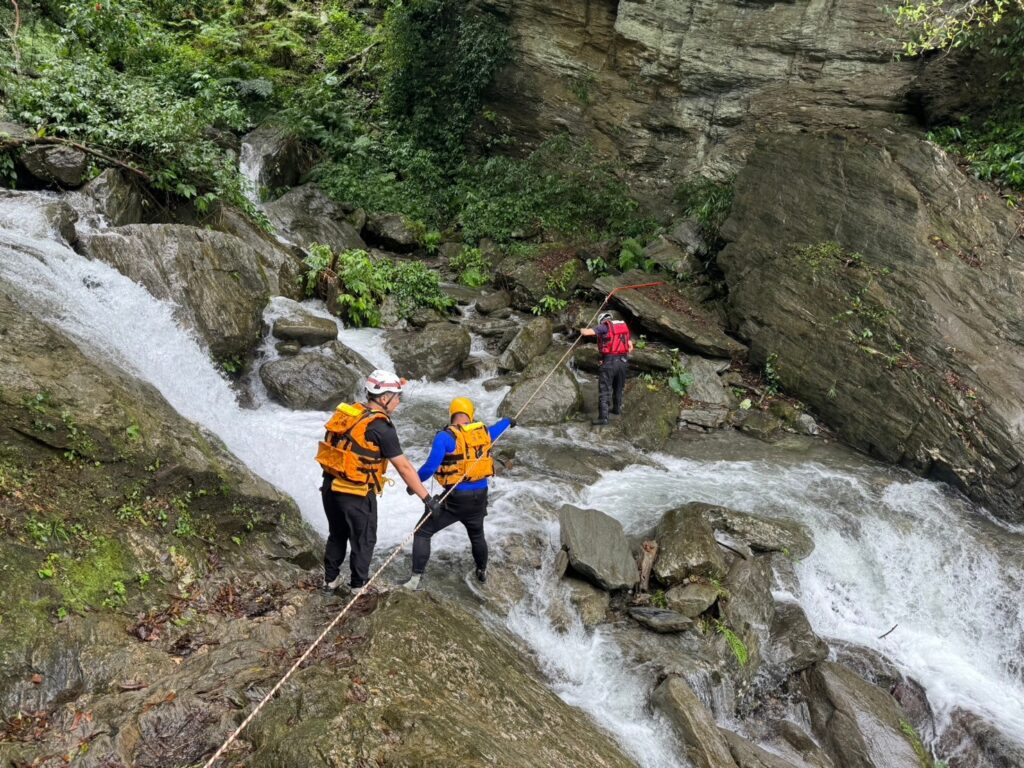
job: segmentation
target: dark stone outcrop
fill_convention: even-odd
[[[609,591],[632,588],[638,580],[637,568],[621,523],[598,510],[581,509],[565,504],[559,511],[561,545],[568,553],[570,565],[578,574]]]
[[[770,355],[781,384],[856,447],[930,477],[951,482],[1007,520],[1024,520],[1024,249],[1017,219],[985,185],[963,174],[943,152],[922,140],[897,134],[847,132],[779,137],[762,142],[737,180],[732,214],[721,232],[728,243],[718,260],[729,284],[729,300],[740,334],[750,340],[752,361],[762,365]]]

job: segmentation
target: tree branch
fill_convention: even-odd
[[[29,137],[23,138],[9,137],[0,139],[0,151],[5,151],[25,146],[46,145],[68,146],[87,154],[98,158],[109,164],[116,166],[137,175],[147,183],[151,183],[151,178],[147,173],[136,167],[100,151],[74,141],[57,137]]]

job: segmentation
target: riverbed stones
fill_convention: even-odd
[[[563,505],[559,511],[560,538],[563,549],[568,552],[570,566],[575,572],[603,589],[610,591],[632,588],[638,580],[637,568],[621,524],[613,518],[597,510],[576,508],[570,505]]]
[[[738,768],[794,768],[794,764],[760,747],[730,731],[720,728],[719,731],[725,742]]]
[[[87,183],[81,190],[81,194],[89,200],[97,213],[101,214],[111,226],[120,226],[142,222],[144,210],[143,199],[140,185],[123,170],[118,168],[109,168]]]
[[[770,627],[770,640],[761,651],[771,680],[780,683],[790,676],[802,671],[814,664],[827,658],[829,651],[828,645],[814,633],[802,608],[797,603],[784,602],[776,604]]]
[[[711,713],[682,678],[670,675],[655,690],[652,696],[652,703],[664,714],[675,729],[684,745],[686,756],[697,768],[736,768],[736,764],[723,737],[720,733]]]
[[[516,372],[524,370],[531,360],[541,354],[551,345],[552,329],[551,321],[546,317],[536,317],[529,320],[523,325],[499,359],[498,364],[499,371]]]
[[[679,397],[666,386],[651,388],[638,379],[629,379],[626,384],[623,395],[622,414],[617,418],[613,415],[615,432],[637,447],[647,451],[656,451],[665,444],[676,428],[679,410]]]
[[[603,623],[606,619],[610,603],[610,596],[608,592],[596,587],[585,581],[567,576],[564,581],[568,589],[570,602],[576,609],[584,627],[591,628]],[[564,555],[568,566],[568,553],[564,550],[560,550]]]
[[[440,381],[457,371],[469,355],[471,343],[469,332],[461,326],[445,322],[428,323],[423,329],[414,331],[392,330],[387,333],[386,342],[398,374],[410,379],[424,378],[430,381]]]
[[[564,350],[553,348],[531,362],[499,405],[498,415],[502,417],[513,417],[526,405],[526,409],[519,417],[518,421],[526,426],[562,423],[578,411],[582,401],[579,385],[565,363],[560,363]]]
[[[835,663],[822,661],[801,673],[801,686],[807,698],[815,734],[828,750],[838,768],[859,768],[882,765],[898,768],[919,768],[921,763],[909,739],[901,730],[902,713],[894,700],[884,691],[864,681],[851,671]]]
[[[728,243],[718,258],[729,286],[729,305],[740,335],[750,341],[752,362],[763,366],[771,354],[778,381],[855,447],[929,477],[950,482],[1006,519],[1024,521],[1024,290],[1019,277],[1024,267],[1024,239],[1017,237],[1019,220],[988,187],[959,169],[953,159],[924,139],[897,133],[842,131],[830,134],[800,133],[774,136],[760,143],[737,179],[732,212],[721,233]],[[776,180],[789,179],[779,193]]]
[[[75,189],[84,183],[88,166],[88,156],[79,150],[69,146],[51,145],[30,147],[23,150],[19,156],[19,161],[26,171],[43,184],[61,189]]]
[[[301,410],[332,410],[341,402],[351,402],[362,397],[364,378],[373,370],[373,366],[364,358],[339,341],[333,341],[314,351],[310,351],[268,362],[261,367],[259,373],[261,380],[272,398],[289,408]]]
[[[655,534],[659,546],[658,555],[653,568],[653,572],[658,581],[669,586],[685,583],[690,575],[721,579],[726,573],[726,562],[714,537],[713,530],[698,510],[681,507],[666,512],[658,523]]]
[[[283,234],[297,244],[307,249],[315,243],[326,245],[337,255],[351,249],[366,249],[367,245],[356,229],[348,220],[348,210],[332,200],[315,184],[306,184],[290,190],[278,199],[264,206],[265,213],[272,224]]]

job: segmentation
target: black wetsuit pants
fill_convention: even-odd
[[[430,519],[414,534],[412,572],[421,575],[425,570],[431,551],[431,539],[434,534],[457,522],[463,523],[469,538],[473,557],[477,569],[485,570],[488,562],[488,549],[484,533],[484,518],[487,513],[487,489],[471,491],[453,491],[444,501],[439,519]],[[428,511],[424,517],[430,517]]]
[[[598,406],[600,419],[608,419],[609,407],[612,413],[621,413],[623,391],[626,379],[627,367],[627,358],[623,355],[607,355],[602,358],[599,373],[599,391]]]
[[[323,504],[329,527],[329,532],[324,555],[324,578],[328,583],[338,576],[346,554],[347,545],[352,545],[349,564],[351,573],[350,586],[358,589],[369,580],[369,567],[376,543],[377,521],[377,498],[372,492],[364,497],[330,491],[330,479],[325,479],[322,494]]]

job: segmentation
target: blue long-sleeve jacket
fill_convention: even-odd
[[[456,447],[456,440],[447,429],[438,433],[434,438],[429,455],[417,472],[421,482],[425,482],[437,471],[446,455],[455,451]],[[488,479],[484,479],[471,482],[463,481],[458,483],[457,490],[462,491],[482,490],[488,488]],[[492,441],[496,440],[510,425],[509,419],[505,418],[488,427],[488,432]]]

